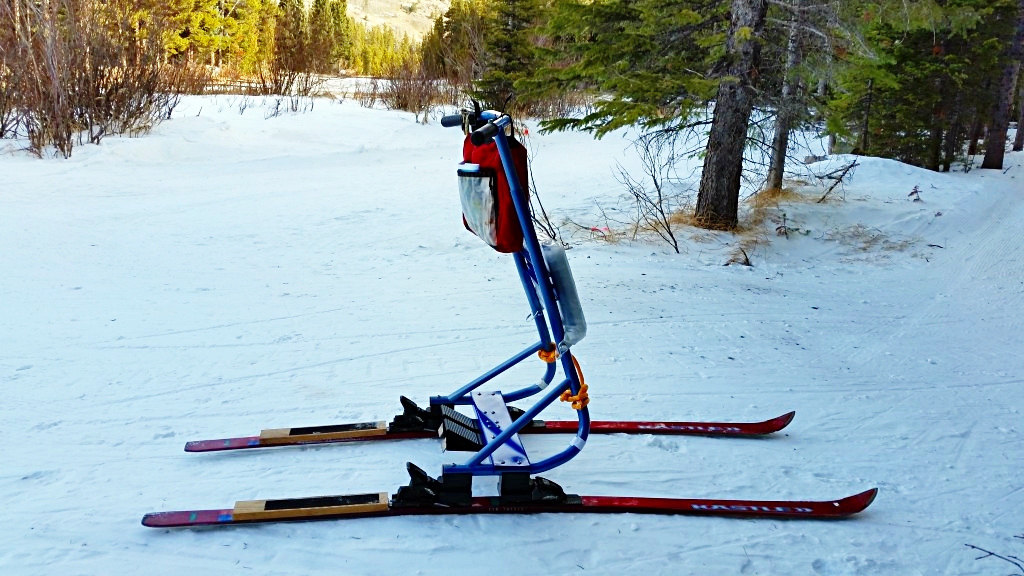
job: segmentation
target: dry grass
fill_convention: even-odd
[[[751,266],[750,256],[771,243],[772,229],[777,233],[786,227],[784,216],[780,216],[779,208],[781,203],[813,203],[815,199],[803,195],[789,188],[762,190],[747,198],[744,203],[750,208],[742,217],[737,227],[732,231],[737,237],[736,245],[729,254],[725,265],[740,264]]]
[[[850,226],[831,230],[824,235],[824,239],[841,244],[850,248],[841,261],[848,262],[871,262],[888,260],[892,254],[905,252],[917,245],[918,239],[907,237],[894,237],[878,229],[857,224]]]

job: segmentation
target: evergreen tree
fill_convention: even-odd
[[[348,34],[348,21],[345,15],[347,8],[346,0],[314,0],[309,17],[309,45],[315,70],[321,73],[337,73],[348,52],[349,47]]]
[[[222,3],[223,10],[222,19],[223,40],[220,47],[222,62],[244,74],[254,74],[260,60],[261,16],[264,10],[264,3],[271,4],[274,0],[238,0],[231,3]]]
[[[998,81],[994,82],[996,92],[991,113],[991,125],[986,144],[986,152],[981,168],[1002,169],[1005,151],[1005,143],[1014,89],[1020,68],[1024,63],[1024,0],[1018,0],[1013,18],[1006,18],[1015,24],[1012,36],[1006,38],[1001,60],[1002,70]],[[1022,128],[1018,124],[1018,132]]]
[[[730,25],[726,37],[724,61],[725,75],[719,82],[697,198],[696,216],[703,226],[716,229],[730,229],[736,226],[744,151],[750,116],[755,104],[760,61],[761,40],[767,8],[767,0],[732,0]]]
[[[481,60],[482,73],[473,86],[472,95],[487,108],[504,111],[514,104],[523,104],[514,101],[522,96],[516,89],[516,83],[530,75],[535,64],[532,30],[539,11],[539,0],[497,0],[491,20],[483,30],[483,50]]]
[[[205,61],[212,57],[219,47],[218,32],[222,26],[222,17],[220,9],[220,0],[167,0],[162,7],[163,20],[169,25],[164,37],[164,46],[169,56],[182,55],[194,61]]]
[[[280,0],[275,26],[275,60],[277,68],[293,72],[305,72],[310,71],[308,21],[303,0]]]
[[[636,124],[671,132],[709,124],[702,117],[708,103],[715,101],[697,203],[697,216],[704,225],[714,228],[730,228],[736,224],[740,181],[748,122],[757,98],[756,86],[767,2],[763,0],[599,0],[556,5],[549,30],[556,39],[555,50],[548,52],[548,68],[537,78],[543,82],[558,81],[561,89],[588,88],[609,96],[596,102],[593,112],[580,118],[551,121],[544,125],[550,129],[576,128],[594,131],[599,136],[618,127]]]
[[[540,94],[572,90],[587,90],[603,96],[596,101],[591,112],[580,117],[555,119],[542,124],[549,130],[573,129],[590,131],[599,137],[615,129],[636,124],[646,128],[684,129],[714,95],[718,83],[706,73],[713,68],[717,46],[721,45],[728,14],[726,7],[719,0],[570,0],[555,4],[546,29],[552,43],[542,51],[545,66],[524,83],[530,90]]]
[[[1007,26],[1002,25],[1012,0],[958,0],[945,6],[931,6],[945,11],[919,11],[913,21],[882,10],[864,12],[861,18],[865,50],[849,56],[837,79],[835,95],[830,103],[833,111],[829,125],[831,131],[848,137],[857,151],[891,158],[936,170],[948,170],[954,158],[960,155],[973,125],[979,127],[988,120],[996,92],[992,83],[1001,70],[999,60],[1008,32]]]

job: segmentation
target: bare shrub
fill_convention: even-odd
[[[17,98],[16,90],[19,85],[19,79],[17,75],[18,69],[8,65],[7,47],[12,45],[13,38],[7,38],[8,34],[5,34],[6,28],[1,28],[0,33],[0,138],[17,137],[18,129],[21,121]]]
[[[678,221],[677,215],[687,206],[688,196],[675,176],[674,167],[677,161],[674,146],[674,136],[655,131],[641,136],[632,145],[640,158],[646,178],[640,179],[634,178],[620,163],[618,167],[618,180],[634,199],[635,215],[634,228],[636,232],[651,231],[672,247],[676,253],[680,252],[679,243],[674,228]]]
[[[408,111],[413,113],[417,122],[427,123],[429,109],[441,100],[443,95],[438,86],[439,82],[430,78],[426,71],[418,62],[407,60],[400,65],[394,66],[385,76],[380,86],[379,99],[388,109],[395,109]]]
[[[162,22],[149,16],[147,0],[52,0],[48,2],[10,0],[0,5],[0,49],[3,55],[2,78],[5,102],[0,105],[0,116],[5,132],[12,130],[28,138],[28,151],[40,156],[51,146],[59,156],[69,157],[75,144],[85,142],[98,143],[109,134],[137,135],[146,132],[162,120],[168,118],[184,91],[198,91],[207,77],[193,69],[175,70],[163,62]]]
[[[995,558],[1010,564],[1017,569],[1014,573],[1018,573],[1024,576],[1024,561],[1020,557],[1008,554],[999,554],[972,544],[965,544],[965,546],[973,550],[983,553],[974,560],[980,560],[988,558]],[[1014,538],[1024,539],[1024,535],[1018,535]]]
[[[570,117],[580,115],[585,115],[592,111],[593,97],[584,91],[573,91],[569,92],[560,92],[542,96],[532,95],[528,98],[520,98],[511,105],[517,116],[534,118],[542,120]]]
[[[366,84],[355,89],[354,94],[354,98],[359,102],[361,107],[368,108],[373,108],[381,99],[382,83],[376,78],[370,78]]]

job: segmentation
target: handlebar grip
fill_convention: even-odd
[[[471,140],[474,145],[479,146],[489,142],[498,132],[499,128],[493,122],[489,122],[471,134]]]
[[[441,125],[446,128],[458,126],[461,126],[463,122],[463,116],[460,114],[456,114],[454,115],[447,115],[442,117],[441,121]]]

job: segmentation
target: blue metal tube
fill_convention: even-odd
[[[471,403],[467,396],[471,392],[478,387],[502,373],[518,363],[546,347],[546,343],[542,341],[522,351],[456,391],[446,396],[431,397],[430,404],[467,404]]]
[[[530,270],[527,256],[521,251],[513,255],[521,281],[537,327],[541,342],[550,342],[551,340],[546,322],[543,308],[534,288],[534,276]]]
[[[557,312],[557,307],[547,268],[542,255],[539,242],[531,220],[529,206],[524,201],[526,196],[516,173],[511,151],[503,130],[511,121],[508,116],[504,115],[493,121],[500,129],[494,138],[495,143],[510,187],[510,191],[524,237],[524,242],[541,294],[545,308],[551,312],[548,319],[556,342],[561,342],[564,338],[564,328]]]

